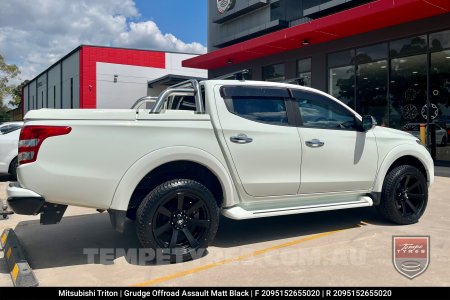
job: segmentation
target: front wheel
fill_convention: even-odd
[[[428,199],[428,194],[427,181],[421,172],[415,167],[407,165],[403,165],[393,168],[386,176],[383,185],[382,196],[380,205],[377,208],[379,212],[383,217],[392,222],[403,225],[416,223],[423,214],[426,208]]]
[[[201,256],[208,245],[214,238],[218,228],[219,218],[219,208],[211,192],[203,185],[195,181],[187,179],[176,179],[164,183],[158,186],[146,196],[140,205],[136,213],[136,220],[137,234],[140,241],[143,246],[159,251],[170,256],[171,261],[185,261]]]

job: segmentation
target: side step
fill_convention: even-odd
[[[295,214],[324,211],[344,209],[353,208],[373,206],[373,201],[369,196],[364,196],[355,201],[345,202],[330,204],[313,205],[293,207],[276,209],[258,210],[247,210],[239,206],[237,206],[225,209],[222,210],[222,214],[227,217],[232,219],[239,220],[256,218],[277,216]]]

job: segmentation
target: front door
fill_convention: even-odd
[[[364,132],[358,131],[355,115],[338,101],[318,93],[293,90],[294,98],[301,115],[302,125],[298,129],[302,145],[302,160],[301,173],[302,179],[299,193],[301,194],[367,191],[372,187],[376,174],[378,159],[377,149],[375,137],[372,131]]]

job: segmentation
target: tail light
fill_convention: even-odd
[[[71,127],[61,126],[24,126],[21,131],[19,140],[18,157],[18,161],[20,165],[36,161],[39,150],[44,140],[50,137],[56,136],[65,135],[71,132]]]

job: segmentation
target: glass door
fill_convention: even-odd
[[[431,68],[430,72],[431,86],[431,117],[436,125],[436,162],[439,164],[446,164],[450,165],[450,146],[448,143],[448,139],[450,131],[450,50],[447,50],[438,52],[431,53]]]
[[[429,34],[430,52],[430,94],[431,110],[430,112],[431,118],[436,125],[436,164],[445,165],[450,166],[450,147],[449,143],[450,125],[450,30]]]

